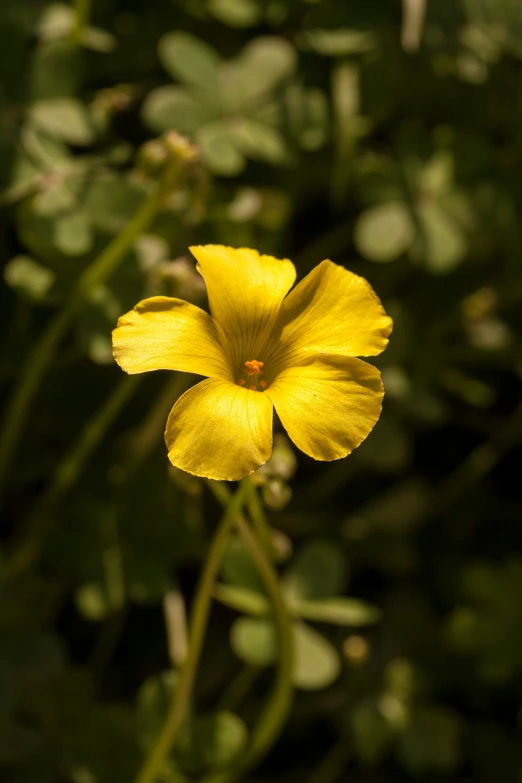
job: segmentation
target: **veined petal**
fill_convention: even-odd
[[[337,354],[348,356],[371,356],[379,354],[386,347],[392,328],[392,321],[386,314],[380,301],[366,280],[329,261],[325,260],[312,270],[290,293],[285,300],[281,309],[279,323],[281,347],[278,351],[278,364],[286,366],[318,353]]]
[[[371,365],[359,359],[330,355],[317,357],[309,363],[282,370],[265,393],[270,397],[289,436],[298,448],[315,459],[329,461],[345,457],[363,441],[370,432],[379,418],[382,405],[383,389],[379,371]]]
[[[216,378],[231,378],[230,372],[218,333],[218,328],[210,316],[198,307],[178,299],[159,296],[140,301],[133,310],[120,317],[117,327],[113,332],[113,352],[115,360],[127,373],[132,374],[162,369],[183,371]]]
[[[208,245],[189,248],[198,262],[198,268],[206,282],[211,313],[223,329],[230,347],[231,355],[237,370],[247,360],[263,359],[259,354],[278,315],[283,299],[295,281],[295,268],[289,260],[279,260],[271,256],[261,255],[255,250],[244,248],[237,249],[218,245]]]
[[[208,379],[197,384],[182,395],[172,409],[166,427],[165,438],[169,452],[169,458],[173,465],[191,474],[218,480],[238,480],[253,472],[269,459],[272,449],[272,428],[273,406],[266,393],[246,390],[235,384],[220,380]]]

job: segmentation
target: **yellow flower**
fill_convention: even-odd
[[[379,370],[354,356],[376,356],[386,347],[393,324],[366,280],[327,260],[319,264],[288,294],[297,276],[293,264],[249,249],[210,245],[191,248],[207,287],[211,315],[182,300],[160,296],[146,299],[120,318],[113,334],[114,358],[130,374],[162,369],[189,372],[207,377],[178,398],[168,418],[165,436],[171,464],[192,474],[219,480],[238,480],[259,468],[271,456],[273,407],[296,447],[317,460],[334,460],[346,456],[363,441],[378,420],[381,411],[383,391]]]

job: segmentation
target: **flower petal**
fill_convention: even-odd
[[[329,461],[345,457],[362,442],[370,432],[379,418],[382,405],[383,389],[379,371],[371,365],[359,359],[332,355],[315,357],[310,363],[282,370],[265,393],[270,397],[289,436],[298,448],[315,459]]]
[[[379,354],[386,347],[392,328],[392,321],[386,314],[378,298],[367,281],[330,261],[326,260],[313,269],[290,293],[283,303],[279,320],[281,348],[278,352],[281,361],[288,367],[288,362],[299,362],[302,358],[319,353],[334,354],[349,356],[371,356]]]
[[[289,260],[279,260],[270,256],[260,254],[255,250],[244,248],[237,249],[218,245],[208,245],[189,248],[198,262],[198,268],[206,282],[211,313],[219,323],[225,333],[231,349],[231,355],[237,370],[248,360],[263,359],[259,354],[276,319],[284,297],[295,281],[295,268]]]
[[[127,373],[132,374],[162,369],[183,371],[216,378],[231,378],[230,372],[218,333],[218,329],[210,316],[198,307],[178,299],[159,296],[140,301],[133,310],[120,317],[117,327],[113,332],[113,352],[115,360]]]
[[[197,384],[181,396],[170,413],[165,434],[170,460],[175,466],[194,475],[219,480],[238,480],[253,472],[269,459],[272,449],[272,428],[273,406],[266,393],[246,390],[235,384],[213,379],[207,379]]]

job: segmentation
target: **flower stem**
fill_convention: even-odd
[[[265,708],[257,725],[252,733],[250,744],[248,749],[240,761],[238,773],[242,774],[256,764],[270,749],[280,734],[291,707],[293,692],[293,636],[291,618],[283,597],[278,576],[269,558],[242,517],[238,517],[237,523],[238,529],[257,566],[271,600],[279,634],[279,655],[275,683],[269,702]],[[237,776],[235,769],[232,774],[221,778],[222,782],[234,780]]]
[[[79,46],[83,43],[83,35],[89,24],[91,5],[91,0],[74,0],[74,8],[75,18],[72,33],[74,42]]]
[[[282,593],[277,572],[274,568],[270,556],[240,513],[236,516],[236,526],[257,567],[271,602],[279,636],[279,651],[277,672],[274,687],[269,701],[252,733],[249,747],[232,769],[205,777],[203,783],[230,783],[239,778],[257,763],[270,749],[277,739],[286,720],[292,703],[293,685],[292,681],[293,667],[293,635],[291,618]],[[259,513],[264,517],[263,510],[251,481],[247,478],[243,483],[248,486],[247,495],[250,514],[255,502],[259,505],[255,513]],[[211,488],[220,501],[225,500],[228,494],[225,486],[213,482],[209,482]]]
[[[160,209],[165,196],[174,186],[182,166],[176,159],[168,168],[156,187],[144,202],[128,225],[95,259],[80,277],[72,294],[61,310],[56,314],[35,344],[27,359],[19,379],[10,395],[0,429],[0,503],[7,478],[9,464],[12,458],[30,407],[45,373],[52,361],[59,343],[66,333],[71,322],[86,300],[96,287],[105,282],[121,263],[140,235],[147,230]]]
[[[180,672],[179,680],[170,709],[163,727],[144,764],[136,779],[136,783],[155,783],[161,774],[168,755],[176,740],[186,714],[202,649],[208,619],[214,584],[226,547],[231,529],[240,515],[245,498],[246,485],[244,481],[229,501],[212,543],[197,590],[193,607],[189,635],[189,653]]]
[[[61,459],[47,487],[35,503],[25,522],[17,533],[12,547],[14,551],[1,569],[1,578],[13,578],[28,568],[38,557],[45,539],[54,520],[54,512],[58,503],[77,481],[85,465],[101,442],[105,434],[141,383],[141,377],[125,377],[119,382],[100,408],[86,424],[78,439]]]
[[[257,489],[253,481],[249,480],[248,485],[247,505],[254,529],[258,537],[260,542],[271,559],[273,559],[274,551],[274,547],[270,528],[268,524],[262,503],[260,501]]]

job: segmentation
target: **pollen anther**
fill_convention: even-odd
[[[245,361],[245,370],[248,376],[257,375],[262,374],[263,370],[261,369],[264,367],[264,363],[260,361],[256,360]]]
[[[246,361],[243,366],[243,375],[237,380],[238,385],[245,387],[253,391],[261,391],[267,388],[268,384],[265,380],[261,380],[260,377],[263,373],[264,362],[255,359]]]

